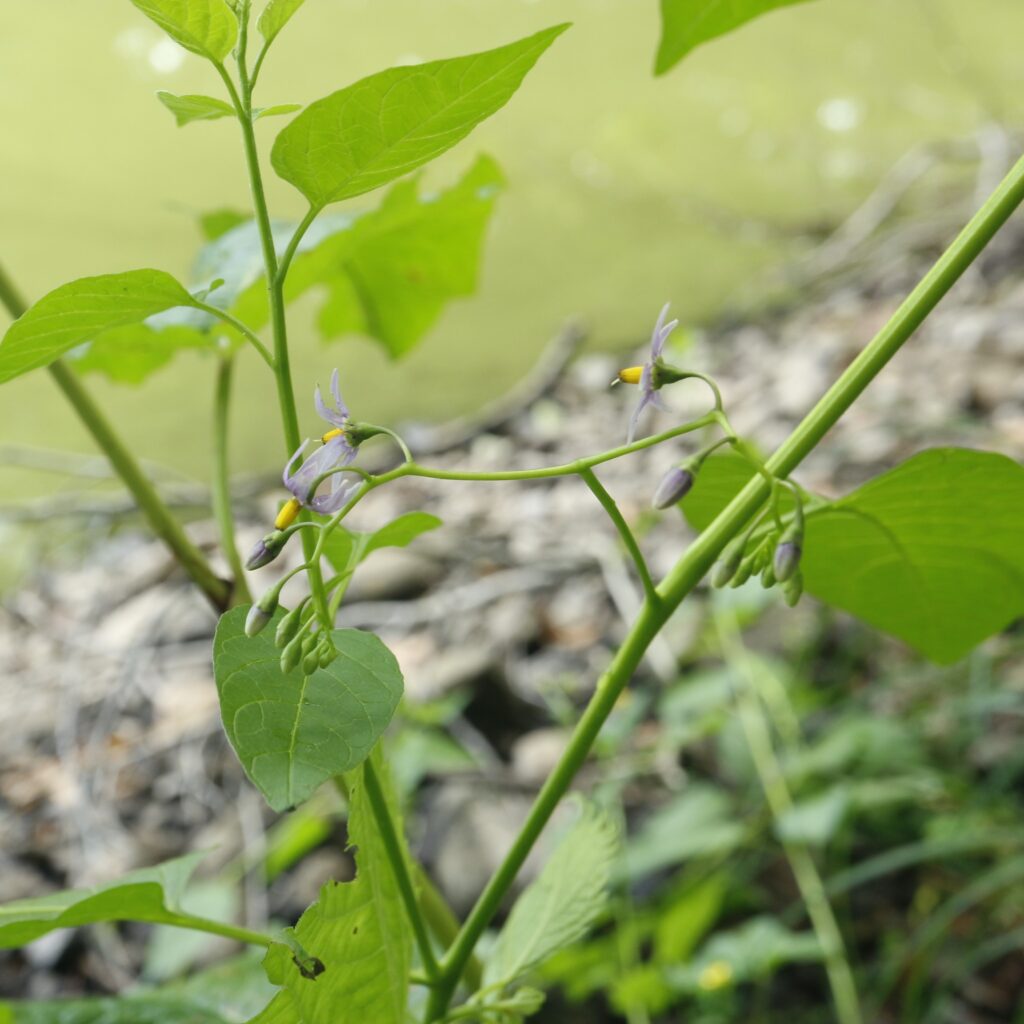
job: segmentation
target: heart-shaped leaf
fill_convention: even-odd
[[[374,634],[352,629],[336,630],[331,634],[339,655],[329,666],[305,676],[299,667],[286,674],[280,670],[280,653],[273,641],[275,622],[253,638],[243,632],[248,607],[238,607],[221,616],[214,642],[214,669],[225,731],[248,775],[276,811],[291,808],[308,798],[321,783],[362,763],[390,721],[403,691],[403,678],[394,656]]]

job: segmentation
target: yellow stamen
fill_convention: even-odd
[[[321,441],[325,444],[336,437],[340,436],[345,432],[339,428],[335,428],[322,435]]]
[[[700,973],[698,980],[699,987],[706,991],[713,991],[721,988],[729,984],[733,977],[733,972],[729,963],[723,960],[716,960],[707,965]]]
[[[291,498],[281,509],[276,517],[274,525],[276,529],[283,530],[292,524],[295,520],[301,508],[300,502],[295,498]]]
[[[635,366],[620,370],[618,374],[618,379],[624,383],[633,384],[639,384],[642,377],[644,366]]]

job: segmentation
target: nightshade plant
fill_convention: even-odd
[[[316,284],[328,292],[318,323],[326,335],[367,330],[398,357],[415,344],[448,299],[472,291],[482,234],[501,178],[491,160],[481,157],[454,188],[424,204],[408,174],[452,147],[508,102],[539,58],[568,26],[558,25],[489,51],[380,72],[300,109],[293,105],[254,106],[260,69],[303,0],[269,0],[256,18],[250,0],[130,0],[181,45],[209,61],[224,89],[223,97],[158,95],[179,124],[230,118],[239,123],[253,206],[253,218],[211,217],[191,289],[163,271],[143,269],[73,281],[26,308],[9,280],[0,274],[0,295],[16,319],[0,344],[0,383],[46,366],[135,497],[152,526],[221,615],[212,654],[225,731],[246,772],[273,809],[286,812],[331,779],[347,795],[357,871],[354,881],[328,884],[293,929],[267,935],[186,913],[179,902],[198,854],[139,872],[92,891],[73,891],[0,907],[0,946],[24,944],[56,928],[112,920],[146,921],[221,934],[266,949],[264,967],[278,994],[253,1020],[265,1024],[523,1019],[539,1009],[544,995],[528,984],[532,969],[584,934],[602,910],[618,837],[605,814],[586,802],[538,878],[520,895],[482,965],[476,948],[651,642],[674,611],[708,573],[714,586],[738,586],[756,574],[793,604],[804,590],[896,635],[937,661],[953,661],[1024,611],[1024,547],[1020,532],[1024,470],[1005,456],[957,449],[925,451],[839,501],[806,493],[789,477],[945,295],[1024,198],[1024,162],[1018,163],[884,327],[770,458],[735,433],[714,380],[664,360],[668,306],[656,321],[648,363],[621,371],[620,382],[639,387],[638,404],[621,446],[558,466],[482,473],[442,470],[420,464],[394,430],[360,421],[341,398],[358,396],[358,382],[331,378],[329,396],[290,375],[286,304]],[[404,690],[396,659],[373,633],[334,627],[338,609],[359,564],[380,547],[406,544],[439,522],[413,511],[369,534],[348,531],[345,517],[377,489],[407,476],[443,481],[510,482],[578,476],[605,509],[636,569],[645,600],[512,845],[464,922],[457,922],[409,855],[381,741]],[[176,521],[80,381],[80,372],[95,371],[138,382],[183,348],[206,349],[215,364],[215,507],[232,579],[219,579]],[[227,430],[233,366],[249,346],[276,380],[282,424],[283,499],[280,514],[245,560],[236,549],[228,478]],[[710,437],[649,488],[655,508],[681,507],[699,535],[660,582],[653,578],[634,533],[596,473],[604,463],[701,431]],[[656,71],[664,72],[693,47],[789,0],[662,0],[664,31]],[[255,122],[290,115],[270,151],[273,170],[308,200],[308,212],[296,226],[272,221],[265,198]],[[706,414],[637,441],[640,413],[664,390],[694,380],[711,391]],[[290,544],[302,545],[301,565],[251,601],[244,573],[270,564]],[[376,436],[395,446],[394,468],[375,474],[357,465],[360,447]],[[328,206],[391,185],[379,208],[357,215],[331,215]],[[296,403],[312,399],[326,426],[321,438],[301,438]],[[856,995],[839,983],[832,988],[841,1018],[856,1021]],[[280,603],[284,583],[302,574],[308,585],[291,609]]]

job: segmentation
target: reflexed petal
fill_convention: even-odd
[[[665,320],[669,309],[669,304],[665,303],[660,313],[651,337],[651,360],[653,361],[661,356],[666,340],[678,324],[678,319],[674,319],[666,324]]]
[[[631,417],[627,437],[627,444],[632,444],[635,439],[637,429],[642,412],[651,401],[654,392],[645,392],[642,395]]]
[[[336,367],[332,373],[331,384],[331,392],[334,402],[335,408],[329,407],[323,398],[319,386],[315,387],[314,400],[317,411],[324,420],[341,429],[345,427],[350,417],[349,411],[342,398],[340,391],[338,371]]]
[[[329,494],[314,496],[309,503],[312,509],[320,514],[329,515],[334,513],[341,509],[355,492],[358,486],[359,478],[346,477],[343,473],[330,478],[331,490]]]
[[[308,438],[302,442],[297,450],[292,455],[287,462],[282,475],[284,485],[287,489],[292,490],[291,479],[292,481],[292,468],[301,457],[310,442]]]

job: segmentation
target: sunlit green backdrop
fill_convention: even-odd
[[[443,418],[493,398],[523,371],[568,315],[583,314],[593,327],[595,345],[638,341],[666,298],[682,318],[703,320],[730,304],[758,273],[801,250],[807,230],[833,221],[864,195],[901,153],[925,140],[955,138],[993,119],[1019,124],[1024,108],[1024,2],[1010,0],[822,0],[775,13],[694,54],[661,80],[650,75],[659,24],[654,0],[311,0],[273,54],[261,85],[262,102],[308,101],[387,65],[481,50],[566,19],[574,22],[506,108],[431,169],[429,181],[444,185],[484,150],[497,158],[509,179],[489,237],[479,295],[452,307],[414,355],[393,366],[374,345],[358,338],[325,348],[299,319],[294,335],[296,385],[303,396],[337,364],[357,414],[379,419]],[[0,32],[0,255],[30,297],[74,277],[151,265],[184,276],[199,238],[194,219],[202,210],[247,204],[237,132],[227,121],[178,128],[153,96],[156,90],[217,93],[218,81],[201,60],[177,49],[124,0],[2,0]],[[146,455],[200,476],[207,470],[210,376],[201,356],[188,353],[138,391],[90,380],[115,420]],[[38,372],[4,387],[0,401],[0,441],[92,450],[45,373]],[[236,414],[238,467],[270,469],[282,456],[272,383],[252,353],[246,353]],[[0,466],[0,494],[10,497],[48,487],[39,477]],[[271,199],[278,216],[302,213],[297,195],[269,174]],[[265,143],[282,122],[272,120],[258,126]]]

